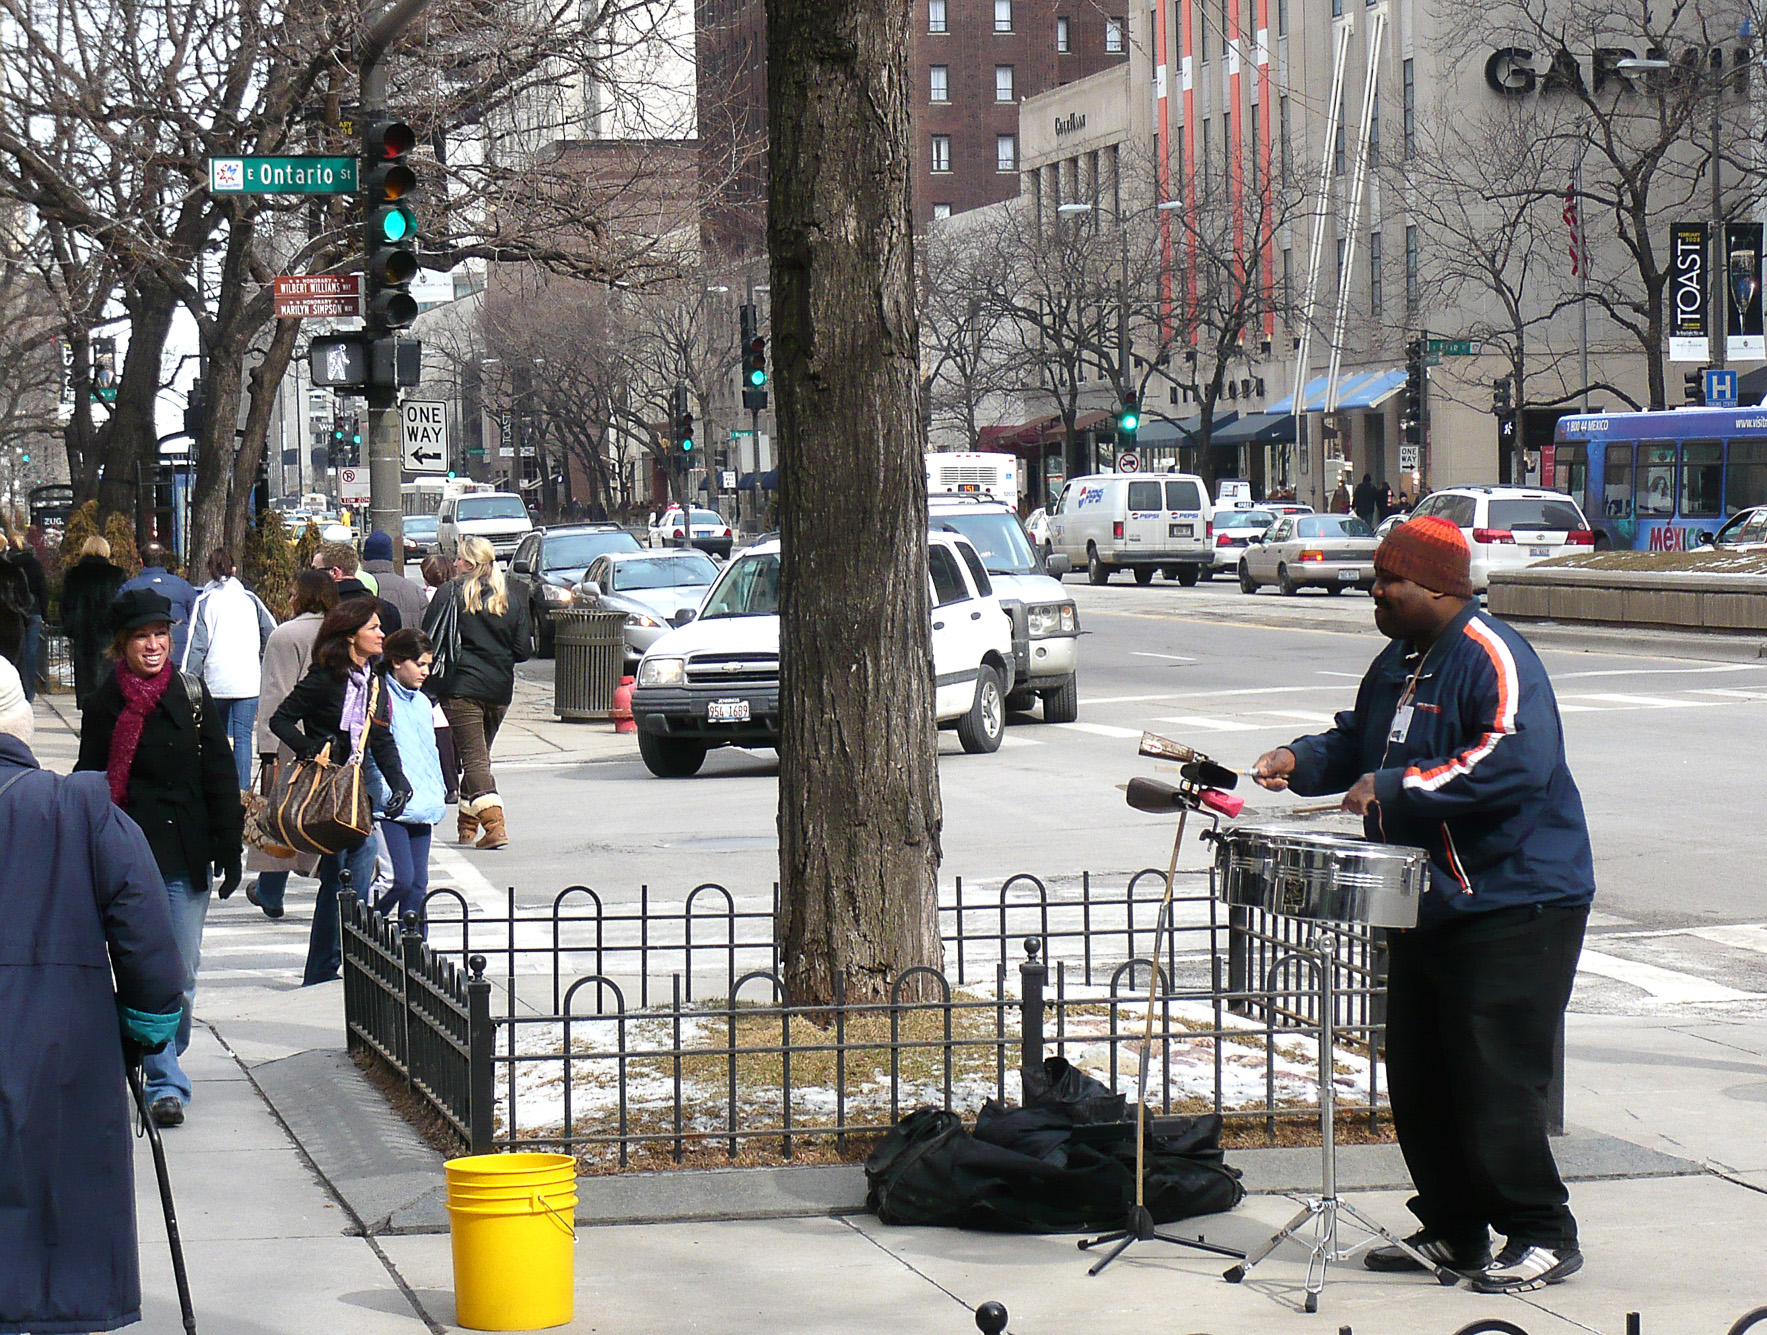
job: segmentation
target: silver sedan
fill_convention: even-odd
[[[718,572],[718,566],[700,551],[677,550],[673,551],[607,553],[593,560],[575,591],[589,610],[625,612],[624,640],[626,667],[630,672],[652,643],[673,628],[684,611],[697,610]]]
[[[1280,516],[1258,541],[1248,546],[1237,567],[1241,591],[1253,595],[1262,585],[1273,583],[1286,595],[1293,596],[1304,586],[1321,587],[1334,594],[1349,586],[1371,591],[1374,580],[1373,558],[1379,543],[1366,523],[1355,515],[1306,515]]]

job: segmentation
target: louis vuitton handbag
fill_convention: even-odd
[[[331,762],[329,742],[315,757],[297,762],[280,771],[261,822],[266,834],[285,847],[300,852],[324,855],[345,851],[363,843],[372,832],[372,807],[370,794],[362,772],[363,752],[378,702],[379,677],[370,676],[367,716],[361,741],[343,764]]]

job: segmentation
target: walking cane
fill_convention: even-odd
[[[127,1067],[127,1077],[142,1124],[150,1141],[164,1214],[174,1273],[182,1314],[183,1327],[187,1335],[196,1335],[196,1325],[165,1155],[158,1129],[150,1114],[143,1087],[141,1066],[132,1064]]]

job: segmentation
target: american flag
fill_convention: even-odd
[[[1571,276],[1580,277],[1582,273],[1583,255],[1583,247],[1576,188],[1574,186],[1566,192],[1563,214],[1563,220],[1570,232],[1568,251],[1571,261]]]

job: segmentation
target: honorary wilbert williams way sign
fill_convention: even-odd
[[[211,193],[274,193],[319,194],[353,193],[358,189],[357,161],[354,157],[286,156],[254,157],[209,158]]]
[[[273,288],[274,312],[278,318],[347,318],[361,315],[361,274],[320,274],[322,275],[275,276]]]

